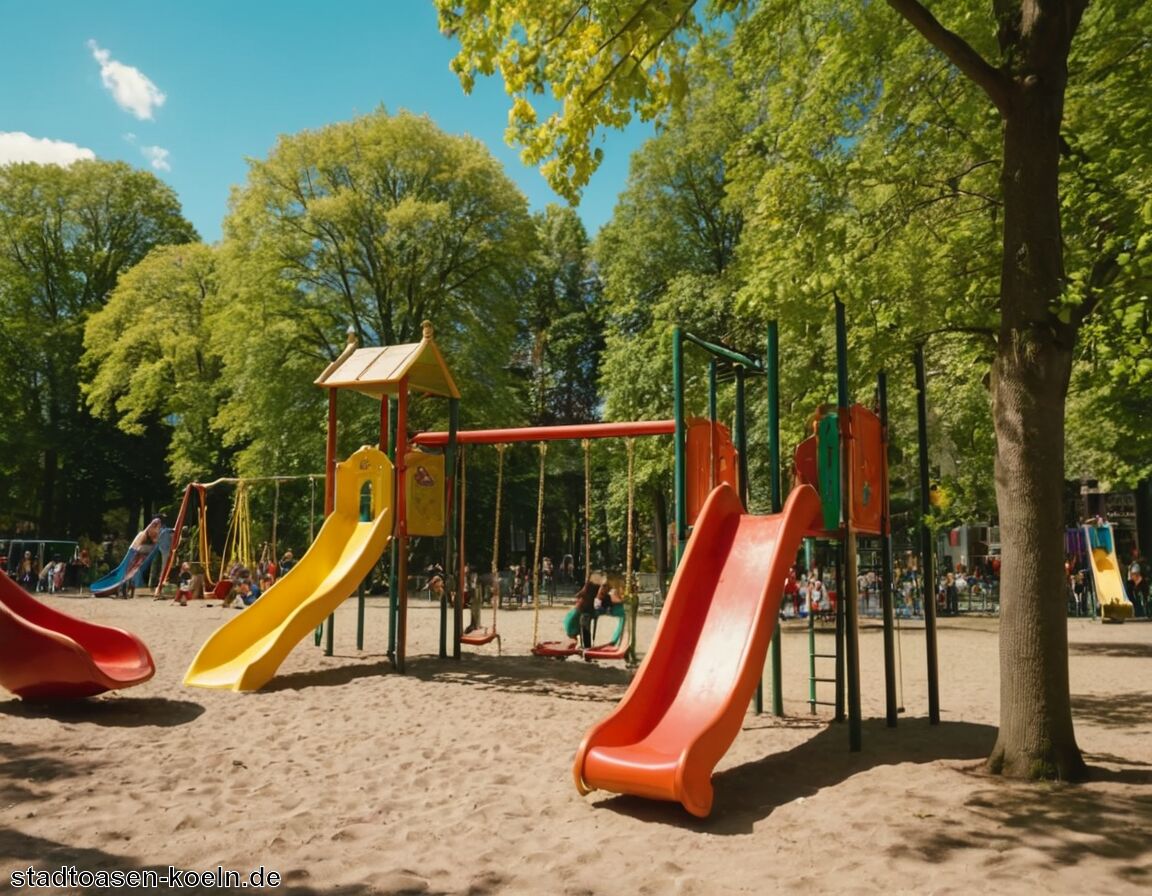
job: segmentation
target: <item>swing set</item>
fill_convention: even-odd
[[[309,544],[313,540],[316,498],[316,481],[324,478],[316,473],[290,476],[248,477],[222,477],[206,483],[192,482],[186,486],[175,523],[171,550],[156,589],[157,596],[169,580],[190,512],[195,514],[196,537],[189,546],[188,562],[199,564],[204,572],[206,598],[223,599],[227,597],[232,584],[227,575],[228,570],[238,562],[251,569],[256,561],[264,562],[276,559],[281,483],[308,480],[310,493]],[[213,560],[208,519],[208,492],[213,488],[230,484],[236,486],[223,547],[213,576]],[[250,485],[272,483],[274,487],[271,540],[262,545],[260,558],[255,557],[251,534]]]
[[[538,656],[564,658],[580,654],[589,660],[625,660],[630,666],[636,663],[636,617],[639,603],[633,561],[635,550],[634,513],[634,441],[637,437],[671,435],[676,433],[676,420],[655,420],[422,433],[412,437],[411,445],[421,448],[442,448],[453,442],[464,451],[468,445],[494,445],[498,450],[496,506],[494,516],[492,575],[494,587],[492,625],[468,633],[462,632],[462,601],[457,601],[453,657],[460,657],[460,645],[481,646],[498,639],[497,614],[500,598],[499,559],[504,453],[511,443],[536,441],[539,454],[538,490],[534,548],[531,574],[534,616],[532,653]],[[627,453],[627,487],[628,499],[624,595],[627,619],[608,642],[584,648],[562,641],[540,641],[540,563],[547,442],[580,440],[584,451],[584,559],[585,579],[591,567],[589,521],[591,517],[591,491],[590,444],[595,439],[614,439],[624,439]],[[687,421],[687,450],[677,461],[687,470],[687,481],[703,485],[689,491],[698,511],[711,485],[735,478],[734,451],[728,429],[716,421],[693,419]],[[465,545],[462,506],[455,553],[450,545],[447,555],[460,557],[458,581],[464,582],[463,558]],[[447,656],[447,613],[442,617],[441,656]],[[461,472],[461,494],[464,495],[464,478]]]

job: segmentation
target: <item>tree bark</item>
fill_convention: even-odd
[[[1085,776],[1086,768],[1074,737],[1069,690],[1067,624],[1062,574],[1063,536],[1064,411],[1076,334],[1074,326],[1062,323],[1056,312],[1064,280],[1058,180],[1060,128],[1066,79],[1067,41],[1054,39],[1046,48],[1033,43],[1026,64],[1017,72],[1011,105],[1005,117],[1003,145],[1004,240],[1001,279],[1001,328],[992,374],[993,419],[997,438],[996,485],[1002,544],[1000,639],[1000,730],[988,766],[992,771],[1018,777],[1076,780]]]

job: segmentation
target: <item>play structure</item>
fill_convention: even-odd
[[[780,486],[776,328],[769,328],[768,364],[676,330],[672,341],[677,455],[676,501],[678,548],[685,546],[653,642],[620,705],[585,735],[572,766],[576,787],[582,795],[598,789],[681,803],[688,811],[703,818],[712,810],[712,771],[732,743],[759,683],[769,643],[773,642],[773,683],[777,690],[781,680],[777,628],[786,575],[805,536],[836,537],[843,547],[843,588],[837,606],[837,718],[847,697],[850,749],[860,750],[860,707],[855,546],[857,534],[883,535],[889,559],[884,582],[885,674],[890,726],[895,724],[896,708],[892,643],[892,608],[884,382],[878,383],[880,414],[848,402],[845,331],[842,306],[837,303],[838,404],[818,416],[815,435],[796,452],[796,488],[781,507]],[[710,418],[715,419],[716,357],[733,366],[736,385],[735,453],[711,452],[718,470],[725,466],[735,469],[737,487],[716,482],[688,534],[694,511],[680,454],[690,445],[681,422],[683,418],[683,352],[685,343],[695,344],[715,356],[710,371]],[[746,374],[768,374],[772,514],[747,514],[747,479],[743,388]]]
[[[206,483],[191,482],[185,488],[175,523],[171,551],[166,555],[162,572],[156,590],[158,596],[170,579],[178,557],[199,566],[203,570],[206,598],[224,599],[231,590],[232,584],[227,575],[230,565],[238,562],[251,570],[257,560],[276,559],[279,555],[277,544],[281,486],[287,483],[307,480],[310,495],[308,544],[314,540],[316,481],[324,477],[314,474],[255,477],[221,477]],[[262,555],[258,557],[253,545],[251,530],[250,495],[252,485],[272,484],[274,492],[269,541],[262,546]],[[235,487],[227,530],[218,560],[215,564],[211,544],[208,507],[209,493],[215,488],[230,485]],[[195,535],[184,554],[180,553],[187,526],[192,526]]]
[[[251,606],[219,628],[201,648],[185,676],[186,685],[237,690],[257,690],[269,681],[291,649],[355,592],[393,540],[393,583],[407,579],[407,540],[410,534],[443,534],[444,457],[409,457],[406,434],[409,390],[447,397],[455,405],[460,395],[432,338],[431,324],[425,324],[422,342],[379,348],[359,348],[351,337],[344,351],[315,381],[328,391],[329,404],[325,483],[325,521],[307,553]],[[341,388],[361,392],[381,401],[380,446],[365,446],[340,463],[336,463],[337,393]],[[402,672],[407,593],[403,587],[390,615],[399,625],[393,661]],[[386,424],[394,395],[397,407],[396,440],[388,438]],[[387,456],[390,449],[399,460],[396,464]]]
[[[1114,530],[1111,524],[1103,521],[1099,521],[1081,526],[1083,552],[1092,578],[1093,591],[1101,620],[1120,622],[1133,617],[1133,605],[1128,599],[1115,548]]]
[[[0,571],[0,685],[26,700],[57,700],[82,698],[143,683],[153,676],[155,669],[151,655],[145,645],[128,632],[75,618],[44,605],[29,595],[4,573]]]
[[[560,425],[484,430],[420,433],[413,437],[412,444],[419,447],[447,449],[450,444],[458,446],[462,455],[466,446],[493,445],[499,453],[491,574],[498,589],[499,538],[504,452],[511,443],[536,442],[539,455],[538,489],[533,561],[531,567],[534,620],[531,652],[537,656],[555,658],[582,656],[589,660],[622,660],[635,663],[635,613],[637,600],[632,587],[633,575],[634,534],[632,524],[634,499],[633,476],[633,439],[642,436],[672,435],[676,430],[673,420]],[[540,640],[541,531],[546,470],[545,463],[548,442],[581,440],[584,453],[584,570],[590,570],[590,539],[587,525],[591,490],[589,453],[591,442],[599,439],[624,439],[627,453],[628,501],[624,580],[624,599],[629,615],[623,626],[618,626],[611,639],[586,649],[572,640]],[[496,610],[501,598],[498,590],[493,597],[492,625],[474,632],[461,632],[461,613],[456,613],[454,641],[457,646],[453,656],[459,656],[459,645],[482,645],[496,638]],[[463,501],[458,535],[447,551],[447,557],[464,557]],[[442,629],[442,652],[449,640]],[[462,582],[464,573],[461,567],[459,574]]]
[[[335,505],[308,551],[289,572],[270,587],[255,603],[220,627],[199,650],[185,677],[185,685],[243,691],[259,689],[271,679],[289,652],[351,593],[370,570],[392,537],[393,511],[392,464],[379,448],[363,447],[335,467]]]

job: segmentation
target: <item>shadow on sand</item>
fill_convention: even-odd
[[[72,724],[92,724],[109,727],[140,727],[145,726],[170,727],[191,723],[205,711],[203,705],[190,701],[155,697],[137,698],[124,696],[112,698],[92,698],[84,700],[62,702],[0,701],[0,713],[16,718],[49,718]]]

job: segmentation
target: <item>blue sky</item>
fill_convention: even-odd
[[[484,142],[537,210],[559,200],[534,168],[525,167],[503,138],[510,103],[498,79],[482,79],[467,97],[447,66],[458,46],[439,34],[431,0],[341,0],[331,4],[290,0],[187,0],[183,2],[120,0],[0,0],[0,163],[20,159],[67,161],[75,157],[120,159],[153,172],[176,190],[187,216],[207,242],[218,240],[230,189],[246,180],[246,158],[266,158],[278,135],[349,119],[380,107],[429,115],[445,132],[470,135]],[[604,134],[605,163],[592,179],[578,210],[592,236],[608,218],[626,179],[629,155],[651,131],[635,124],[627,131]]]

